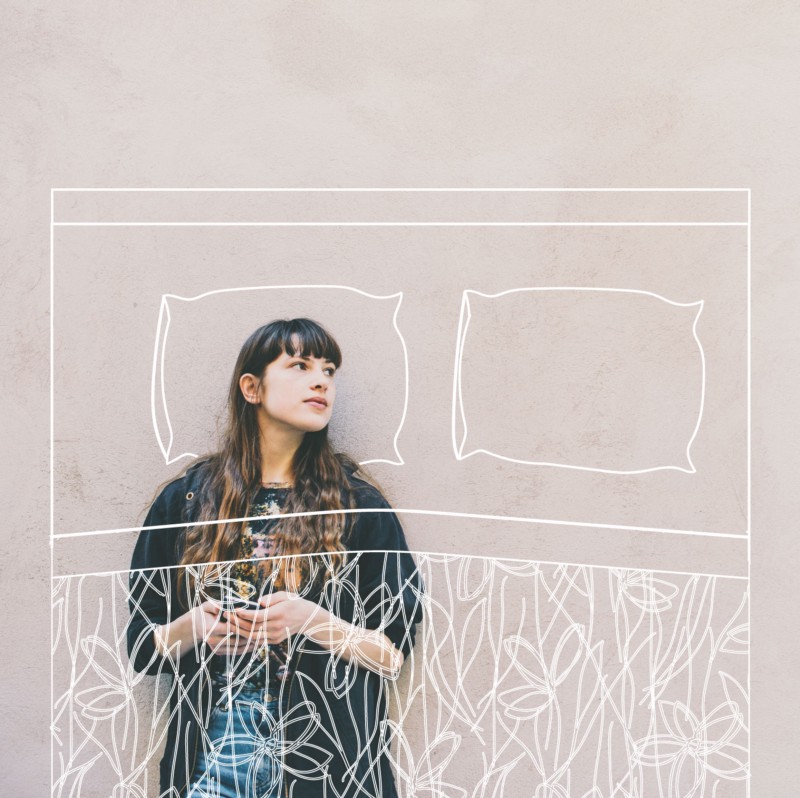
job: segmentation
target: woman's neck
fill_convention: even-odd
[[[269,430],[261,426],[260,440],[261,478],[262,483],[294,483],[293,461],[295,454],[302,442],[305,433],[292,428],[279,427],[271,424]]]

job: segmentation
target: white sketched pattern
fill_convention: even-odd
[[[651,798],[746,797],[749,774],[747,581],[732,578],[418,553],[415,558],[424,583],[424,619],[400,680],[380,682],[392,710],[380,728],[381,749],[389,756],[401,797],[450,798]],[[126,573],[109,576],[60,578],[53,581],[54,703],[53,711],[54,795],[62,798],[101,794],[130,798],[150,795],[164,741],[171,692],[187,686],[133,672],[125,654]],[[304,772],[325,774],[330,753],[306,745],[315,717],[310,704],[301,704],[282,722],[307,723],[307,729],[292,739],[309,754]],[[357,606],[357,622],[381,625],[375,612],[395,613],[392,600],[377,589],[373,609]],[[333,701],[347,701],[351,679],[337,676],[338,658],[331,656],[329,689]],[[280,752],[268,734],[246,765]],[[341,582],[328,595],[334,607]]]

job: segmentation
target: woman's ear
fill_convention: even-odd
[[[241,376],[239,382],[239,386],[243,396],[247,402],[257,405],[260,401],[259,391],[260,387],[260,381],[254,374],[246,373]]]

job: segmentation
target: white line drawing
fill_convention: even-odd
[[[545,560],[537,559],[537,564],[570,567],[598,568],[623,571],[630,570],[652,571],[655,569],[649,568],[632,569],[628,566],[591,563],[575,561]],[[710,573],[693,570],[671,570],[659,568],[657,573],[684,576],[693,576],[748,581],[748,576],[729,573]],[[120,572],[116,570],[104,570],[106,571],[75,572],[53,575],[52,579],[62,579],[97,576],[111,576]],[[448,556],[446,552],[430,551],[414,549],[414,554],[435,559],[444,556]],[[486,555],[462,554],[474,561],[489,561],[499,559]],[[530,563],[530,559],[507,557],[503,556],[502,561],[508,563]],[[189,524],[145,527],[155,530],[185,527]],[[219,561],[223,565],[233,565],[244,560]],[[298,554],[298,558],[316,557],[316,554]],[[218,522],[198,522],[195,526],[203,526]],[[181,566],[166,566],[162,570],[176,569]],[[249,521],[260,519],[254,516],[240,520]],[[374,549],[380,553],[391,553],[386,549]],[[377,512],[377,508],[370,508],[369,513]],[[293,517],[288,513],[283,513],[282,517]]]
[[[223,288],[188,297],[172,294],[162,294],[154,348],[151,390],[151,417],[158,444],[167,465],[171,464],[185,457],[198,458],[198,454],[186,451],[172,457],[173,433],[166,396],[166,382],[164,372],[166,359],[165,354],[171,318],[169,301],[193,302],[214,295],[233,293],[275,290],[332,289],[350,291],[372,299],[397,299],[392,318],[392,324],[399,338],[403,350],[405,384],[402,415],[392,441],[397,460],[373,459],[362,461],[363,465],[374,463],[385,463],[391,465],[404,465],[398,446],[398,441],[407,415],[409,384],[409,367],[407,345],[397,322],[404,292],[382,295],[376,295],[350,286],[326,284],[300,284],[296,285],[265,285]],[[159,427],[157,409],[159,401],[167,429],[166,439]]]
[[[636,227],[747,227],[747,222],[556,222],[552,221],[538,222],[317,222],[201,222],[60,222],[54,223],[55,227]]]
[[[472,518],[482,520],[493,520],[518,523],[539,523],[573,527],[605,529],[618,529],[639,532],[687,535],[725,539],[744,539],[748,537],[747,533],[720,533],[704,531],[680,530],[665,528],[600,523],[591,521],[569,521],[545,518],[470,513],[439,510],[425,510],[399,507],[391,510],[377,508],[371,512],[392,512],[406,514],[441,516],[456,518]],[[69,533],[60,533],[53,536],[53,540],[132,532],[137,531],[140,526],[118,527],[110,529],[85,531]],[[310,516],[335,512],[346,514],[361,511],[344,509],[339,511],[312,511],[293,514],[287,513],[285,517]],[[234,520],[249,520],[248,517]]]
[[[55,260],[54,235],[55,191],[51,189],[50,196],[49,263],[49,404],[49,487],[49,546],[50,552],[49,563],[51,587],[53,583],[55,566],[54,540],[55,526],[55,427],[54,423],[55,413],[55,335],[54,320],[55,304],[54,300],[55,290]],[[55,704],[54,687],[54,667],[51,653],[50,683],[50,716],[51,730],[54,726],[54,709]],[[51,744],[50,785],[55,784],[54,746],[51,733]],[[50,640],[51,652],[54,650],[53,617],[51,609]]]
[[[748,666],[749,639],[747,583],[722,577],[434,554],[414,555],[425,592],[411,591],[423,610],[423,621],[399,681],[380,679],[380,690],[393,706],[392,717],[375,730],[380,750],[388,751],[402,797],[425,793],[475,798],[526,795],[542,798],[667,798],[708,795],[745,796],[749,781]],[[119,798],[149,796],[146,779],[162,750],[171,696],[194,688],[190,683],[171,680],[171,686],[133,670],[125,652],[127,600],[147,589],[165,590],[170,585],[169,569],[143,572],[118,572],[102,577],[70,577],[53,579],[53,655],[58,663],[53,722],[55,797],[100,792]],[[244,716],[240,742],[253,746],[239,764],[245,771],[270,757],[279,768],[282,754],[302,757],[304,778],[324,780],[326,764],[353,743],[369,758],[370,741],[351,737],[350,723],[338,715],[336,733],[325,746],[316,746],[320,717],[313,707],[331,710],[319,687],[300,677],[301,688],[294,707],[269,730],[287,730],[287,738],[277,743],[259,732],[257,706],[232,681],[230,698]],[[397,607],[364,605],[359,616],[374,629],[396,617]],[[330,689],[349,699],[349,676],[329,653]],[[202,744],[209,775],[226,759],[216,740],[204,734]],[[151,674],[175,675],[169,657],[149,662]],[[327,786],[329,795],[350,795],[357,781]],[[196,718],[204,727],[212,707],[201,702]],[[363,795],[380,798],[380,784],[364,784]],[[209,662],[205,656],[196,679],[207,679]],[[298,657],[302,650],[302,634],[290,643]]]
[[[470,289],[463,291],[456,349],[454,372],[452,418],[451,427],[454,452],[457,459],[462,460],[477,454],[482,454],[503,460],[521,464],[614,474],[640,474],[666,470],[674,470],[693,475],[696,471],[691,455],[691,448],[701,424],[705,399],[706,363],[704,350],[697,333],[697,327],[704,305],[704,299],[687,303],[676,302],[653,292],[635,289],[558,286],[554,287],[528,287],[511,289],[493,294],[489,294]],[[468,426],[463,404],[462,381],[462,361],[463,349],[471,318],[470,294],[491,299],[515,293],[536,292],[588,292],[643,295],[651,297],[677,307],[698,308],[692,327],[692,334],[697,344],[702,370],[699,408],[696,424],[686,447],[686,458],[690,467],[670,465],[639,469],[622,470],[583,466],[574,464],[516,459],[481,448],[464,453],[468,435]],[[459,416],[463,431],[460,443],[457,438],[457,420]]]
[[[530,191],[577,192],[745,192],[747,196],[747,421],[747,519],[746,531],[742,534],[718,535],[697,531],[649,528],[645,530],[672,533],[721,537],[746,538],[748,570],[750,574],[752,545],[749,534],[750,527],[752,490],[751,485],[751,398],[752,394],[751,377],[751,238],[752,209],[750,188],[719,187],[679,188],[672,187],[628,188],[555,188],[545,189],[488,187],[484,188],[353,188],[338,189],[324,188],[264,188],[256,189],[234,188],[161,188],[157,189],[141,188],[70,188],[51,188],[50,229],[50,455],[50,490],[51,502],[50,515],[51,577],[53,577],[53,562],[52,551],[55,534],[54,489],[54,341],[54,283],[55,265],[54,242],[55,213],[54,200],[56,192],[102,191],[167,192],[222,191],[295,191],[300,192],[323,191],[444,191],[461,192],[468,191],[503,192]],[[700,763],[701,776],[705,781],[710,771],[706,766],[708,757],[723,750],[725,742],[720,747],[716,747],[720,740],[710,745],[704,743],[701,749],[682,733],[678,722],[670,735],[665,723],[665,730],[673,742],[677,742],[678,750],[671,763],[663,761],[661,770],[652,764],[645,765],[651,772],[663,770],[665,765],[671,765],[670,774],[663,777],[669,779],[673,773],[681,774],[688,761],[689,766]],[[676,700],[670,703],[674,712],[691,721],[692,728],[701,735],[707,734],[711,724],[707,722],[718,707],[706,713],[690,715],[696,709]],[[749,646],[747,646],[747,665],[746,690],[741,701],[736,698],[735,685],[726,692],[726,699],[737,723],[739,716],[733,707],[738,710],[742,703],[747,703],[746,719],[749,728],[749,704],[746,699],[750,691],[750,665]],[[641,784],[630,783],[626,786],[609,787],[608,795],[633,796],[656,795],[656,792],[644,793]],[[536,798],[561,798],[568,794],[555,782],[537,789]],[[81,763],[73,773],[78,781],[78,792],[80,792],[80,782],[102,753]],[[58,643],[63,616],[54,606],[53,618],[56,623],[51,628],[51,642]],[[434,784],[444,768],[432,765],[424,771],[428,784]],[[584,794],[581,798],[606,798],[606,791],[598,788]],[[129,791],[120,790],[115,796],[129,795],[142,796],[131,786]],[[646,758],[648,752],[647,745],[651,738],[644,738],[641,748]],[[54,586],[69,583],[69,578],[54,579]],[[455,737],[444,732],[439,741],[445,743]],[[54,671],[51,671],[51,698],[54,698]],[[662,789],[664,782],[659,774],[658,795],[664,794]],[[567,525],[584,526],[598,526],[595,524],[567,522]],[[743,631],[749,628],[750,606],[747,601],[747,627]],[[677,785],[680,779],[667,781],[667,787]],[[722,584],[726,583],[722,577],[708,577]],[[52,759],[51,773],[54,773],[55,755]],[[456,516],[460,514],[443,512],[442,515]],[[746,780],[746,790],[749,797],[749,780]],[[619,528],[612,525],[598,525],[602,527]],[[694,754],[688,751],[690,746],[694,746]],[[421,765],[414,773],[423,772]],[[716,796],[717,783],[712,788]],[[565,523],[554,520],[548,523]],[[727,698],[729,692],[734,698]],[[598,758],[597,767],[602,764]],[[53,776],[51,783],[57,783]],[[544,519],[525,519],[535,521]],[[658,732],[654,738],[658,741]],[[657,741],[652,747],[657,748]],[[733,794],[726,791],[725,795]],[[642,528],[629,527],[638,530]]]
[[[559,193],[655,193],[659,192],[674,193],[745,193],[747,198],[747,243],[747,431],[747,517],[745,530],[741,533],[712,533],[700,530],[608,524],[585,521],[576,522],[542,518],[526,518],[532,522],[549,523],[558,525],[621,529],[726,538],[749,538],[752,513],[751,495],[752,491],[751,450],[752,423],[751,418],[751,255],[752,189],[748,187],[570,187],[544,188],[518,187],[460,187],[452,188],[416,187],[359,188],[301,187],[222,188],[180,187],[151,188],[139,187],[130,188],[118,187],[95,188],[77,187],[51,188],[50,236],[51,240],[50,265],[51,304],[51,345],[50,349],[51,385],[50,439],[51,461],[51,504],[50,543],[52,548],[55,534],[53,458],[54,446],[54,382],[52,378],[54,361],[53,322],[55,310],[53,296],[55,260],[53,230],[55,224],[55,193],[104,192],[168,193],[227,192],[301,192],[430,192],[451,193],[474,192],[501,193],[506,192]],[[451,513],[444,510],[443,515],[474,517],[469,514]],[[85,533],[68,533],[57,537],[66,537],[70,534],[80,535]],[[506,520],[523,520],[511,517]],[[405,512],[415,512],[406,508]]]
[[[629,192],[635,193],[662,192],[690,193],[697,192],[750,192],[751,188],[722,187],[718,188],[710,187],[668,187],[664,188],[654,187],[568,187],[546,188],[524,187],[387,187],[362,188],[344,187],[339,188],[323,187],[270,187],[256,188],[234,187],[204,187],[162,188],[133,187],[101,188],[62,187],[50,189],[54,192],[84,192],[88,193],[135,192],[144,193],[201,192],[234,192],[238,193],[295,192],[305,193],[368,192],[380,193],[399,192],[436,192],[449,193],[476,192],[575,193],[579,192],[600,193]]]
[[[752,375],[751,352],[752,345],[751,334],[752,299],[751,294],[751,230],[752,218],[751,193],[748,188],[747,195],[747,293],[746,321],[747,337],[747,400],[746,404],[747,424],[746,444],[747,448],[746,465],[747,476],[746,495],[746,509],[748,529],[747,544],[747,569],[748,579],[751,575],[752,551],[752,541],[749,530],[752,514],[752,469],[751,436],[752,427],[751,414],[752,403],[751,382]],[[748,649],[747,692],[751,696],[751,655]],[[748,629],[751,623],[751,605],[748,601],[747,617]],[[748,701],[747,722],[750,727],[750,706]],[[747,797],[750,798],[749,781]]]

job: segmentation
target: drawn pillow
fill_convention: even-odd
[[[331,440],[361,462],[403,463],[396,442],[405,417],[407,402],[407,357],[405,344],[395,320],[403,295],[375,296],[353,288],[333,286],[264,286],[248,288],[219,290],[193,297],[163,295],[154,356],[152,388],[152,413],[156,439],[168,465],[183,458],[195,457],[215,448],[217,436],[224,423],[225,402],[234,364],[242,343],[257,327],[279,318],[308,317],[322,324],[336,339],[343,353],[343,364],[336,376],[337,395],[330,427]],[[368,406],[379,406],[382,412],[367,411]]]
[[[537,288],[512,290],[493,295],[464,291],[457,348],[453,408],[453,445],[457,459],[483,455],[525,464],[626,474],[665,470],[695,473],[690,449],[701,425],[705,383],[705,361],[698,328],[704,302],[679,303],[649,292],[623,289]]]

